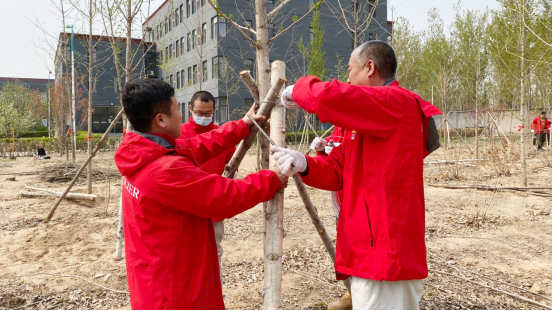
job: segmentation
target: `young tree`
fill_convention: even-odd
[[[19,81],[6,83],[0,90],[0,135],[7,137],[11,137],[15,134],[17,136],[22,132],[27,131],[32,124],[32,118],[28,109],[34,102],[29,88]]]
[[[269,64],[269,59],[270,43],[277,39],[292,28],[312,12],[323,1],[318,1],[314,6],[310,8],[306,14],[299,18],[294,16],[292,22],[288,27],[284,28],[272,37],[269,37],[269,21],[273,19],[291,0],[285,0],[276,6],[272,11],[267,13],[267,0],[255,0],[255,29],[251,26],[241,26],[233,20],[231,15],[226,15],[220,8],[218,4],[215,0],[208,0],[212,7],[218,12],[219,16],[228,21],[252,46],[256,50],[257,84],[260,99],[265,98],[271,86],[271,70]],[[277,224],[279,228],[274,228],[267,226],[266,239],[266,248],[274,249],[277,253],[266,256],[265,263],[265,270],[269,275],[265,276],[264,290],[265,294],[264,299],[264,309],[276,309],[282,307],[282,296],[281,292],[282,272],[282,230],[283,192],[279,192],[269,203],[267,211],[272,210],[276,212],[272,213],[267,212],[265,221]],[[269,143],[265,139],[262,144],[262,168],[268,168],[269,150]],[[268,103],[263,103],[262,107],[270,107],[273,105]],[[254,41],[250,35],[256,38]],[[273,237],[279,237],[274,241]],[[274,234],[274,232],[279,232],[279,234]]]

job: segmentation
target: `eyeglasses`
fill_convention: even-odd
[[[213,115],[213,113],[211,112],[208,113],[198,112],[195,111],[194,114],[195,116],[200,117],[212,117]]]

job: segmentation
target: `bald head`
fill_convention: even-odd
[[[373,61],[377,71],[383,79],[387,80],[392,78],[395,76],[397,68],[397,61],[394,50],[388,43],[378,40],[374,40],[363,43],[353,51],[352,56],[356,61],[359,67],[362,68],[366,66],[369,60]]]

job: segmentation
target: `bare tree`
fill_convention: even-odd
[[[370,29],[374,14],[378,5],[379,0],[370,0],[366,1],[356,0],[338,0],[337,5],[333,4],[333,1],[329,1],[328,3],[334,16],[340,23],[344,29],[352,37],[354,49],[364,40],[366,40],[366,36]],[[377,38],[368,38],[370,40]]]

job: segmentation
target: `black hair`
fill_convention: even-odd
[[[193,95],[191,99],[191,103],[190,103],[193,109],[195,101],[199,100],[203,102],[209,103],[210,101],[214,104],[213,105],[215,111],[215,99],[213,95],[209,92],[205,91],[198,91]]]
[[[542,115],[546,115],[546,112],[544,111],[541,112]]]
[[[151,129],[151,124],[157,114],[162,113],[171,116],[171,110],[172,98],[175,93],[174,88],[168,83],[157,79],[149,78],[133,82],[127,83],[121,95],[123,107],[128,118],[134,129],[140,132],[149,132]]]
[[[360,45],[355,49],[358,51],[357,58],[357,62],[360,67],[364,67],[369,60],[373,60],[376,68],[382,77],[387,80],[392,78],[395,76],[397,68],[397,61],[395,53],[392,47],[386,42],[378,40],[371,40]]]

